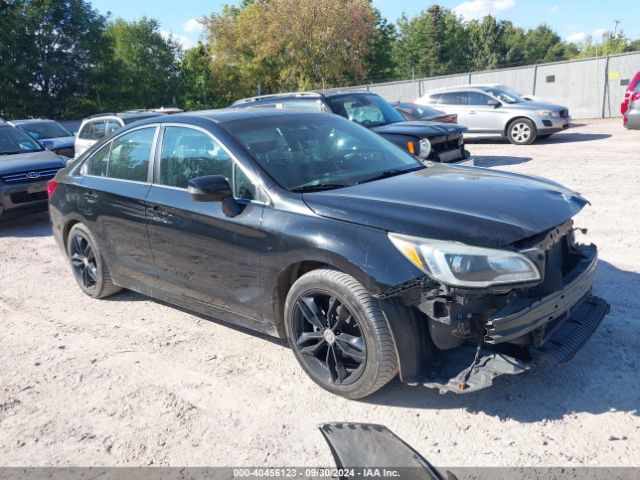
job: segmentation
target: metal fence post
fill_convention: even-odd
[[[602,114],[601,118],[605,118],[605,106],[607,102],[609,95],[609,66],[610,56],[607,54],[606,59],[604,75],[604,88],[603,95],[602,110]],[[610,113],[610,104],[609,106],[609,115]]]
[[[537,82],[538,66],[536,63],[534,66],[533,84],[533,88],[532,95],[534,95],[535,97],[536,92]]]

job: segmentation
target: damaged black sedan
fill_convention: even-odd
[[[596,246],[579,244],[572,219],[587,203],[579,194],[550,181],[491,170],[423,162],[363,127],[335,115],[268,110],[221,110],[153,118],[129,126],[95,146],[50,182],[50,212],[55,237],[67,257],[78,286],[91,297],[102,298],[126,288],[231,323],[288,339],[299,364],[316,383],[333,393],[354,399],[370,395],[398,375],[405,382],[464,394],[489,386],[498,375],[521,373],[539,364],[568,361],[593,333],[608,310],[608,304],[591,293],[597,258]]]

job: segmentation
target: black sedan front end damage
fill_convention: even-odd
[[[576,244],[572,220],[560,226],[513,245],[514,251],[529,258],[541,273],[540,281],[516,285],[496,285],[481,289],[452,287],[426,276],[381,292],[377,295],[386,305],[386,312],[394,301],[414,310],[418,331],[423,331],[421,352],[418,356],[420,364],[401,372],[404,381],[414,385],[421,384],[444,392],[467,393],[489,387],[497,376],[520,374],[539,364],[559,364],[570,360],[592,335],[609,310],[608,302],[591,294],[597,263],[597,248],[593,245]]]

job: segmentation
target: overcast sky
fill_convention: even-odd
[[[542,23],[547,23],[567,41],[582,41],[586,35],[593,35],[598,39],[605,30],[613,30],[615,20],[620,20],[620,28],[632,39],[640,38],[640,0],[634,0],[553,0],[444,0],[436,2],[429,0],[373,0],[375,4],[389,20],[394,21],[404,12],[409,15],[415,14],[435,3],[451,8],[467,19],[478,18],[490,13],[501,19],[512,20],[517,26],[534,27]],[[158,19],[164,32],[171,33],[187,48],[196,43],[201,33],[200,24],[195,20],[214,11],[219,11],[224,3],[239,3],[229,0],[189,0],[185,1],[145,0],[94,0],[90,2],[102,13],[111,12],[113,17],[122,17],[128,20],[133,20],[145,16]]]

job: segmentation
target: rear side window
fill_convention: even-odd
[[[105,137],[105,121],[103,120],[86,123],[82,129],[79,134],[79,139],[90,140],[99,140]]]
[[[220,145],[208,135],[198,130],[185,127],[170,127],[165,129],[162,145],[162,150],[160,168],[160,184],[180,188],[186,188],[190,179],[202,176],[213,175],[221,175],[231,182],[232,178],[232,160]]]
[[[449,105],[467,105],[467,92],[452,92],[450,93],[442,93],[440,104]]]
[[[106,122],[105,137],[109,135],[120,128],[121,124],[114,120],[109,120]]]
[[[137,130],[126,134],[119,137],[113,141],[111,151],[108,168],[108,177],[113,178],[134,181],[146,182],[148,178],[148,171],[149,163],[156,127],[150,127]]]
[[[110,153],[111,143],[108,143],[99,149],[92,157],[89,164],[88,169],[88,174],[96,176],[106,177],[107,175],[109,155]]]

